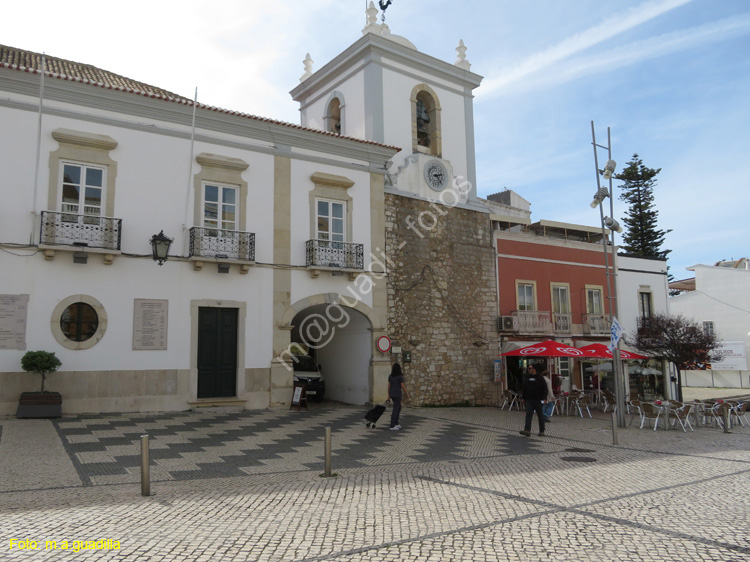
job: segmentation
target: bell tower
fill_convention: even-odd
[[[305,72],[290,95],[300,104],[301,122],[303,126],[398,147],[402,150],[394,158],[386,180],[387,190],[432,200],[451,184],[461,184],[466,197],[464,204],[476,208],[476,176],[473,113],[473,90],[480,85],[482,77],[470,71],[471,64],[466,60],[466,47],[461,40],[456,48],[457,61],[450,63],[420,52],[408,39],[392,33],[384,18],[378,24],[375,4],[371,1],[366,11],[366,22],[361,38],[317,71],[313,71],[310,56],[305,59]],[[391,2],[380,2],[382,9],[386,9]]]

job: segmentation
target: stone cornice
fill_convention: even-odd
[[[316,172],[309,177],[314,184],[319,185],[347,189],[353,186],[355,182],[343,176],[319,172]]]
[[[105,135],[89,133],[63,128],[59,128],[51,132],[53,138],[60,143],[77,145],[89,148],[94,148],[109,151],[117,147],[118,143],[112,137]]]

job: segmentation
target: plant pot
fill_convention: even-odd
[[[59,392],[23,392],[20,397],[16,418],[56,418],[62,416],[62,398]]]

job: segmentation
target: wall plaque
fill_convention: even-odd
[[[26,350],[26,330],[27,314],[29,294],[17,295],[0,294],[0,349]]]
[[[134,299],[133,334],[133,350],[167,350],[168,314],[168,299]]]

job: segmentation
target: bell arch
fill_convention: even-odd
[[[418,84],[413,89],[411,94],[412,124],[412,140],[413,152],[420,152],[438,157],[442,157],[441,118],[441,108],[438,97],[434,90],[426,84]]]

